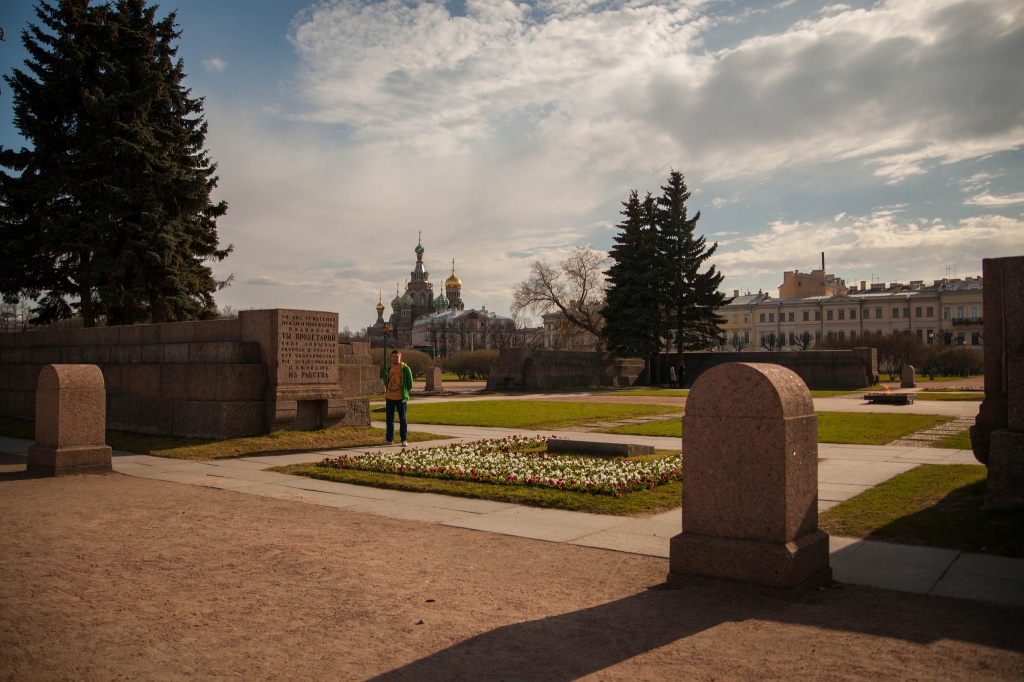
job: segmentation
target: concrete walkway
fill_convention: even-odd
[[[349,451],[341,450],[199,462],[176,460],[119,452],[114,452],[114,470],[120,474],[304,502],[353,511],[482,531],[668,558],[670,538],[681,531],[681,512],[677,509],[641,519],[526,507],[508,503],[395,491],[311,479],[265,471],[269,467],[314,461]],[[834,579],[840,582],[908,592],[960,598],[1024,607],[1024,559],[985,556],[949,550],[832,537],[830,545]],[[819,509],[824,510],[919,464],[976,463],[970,451],[917,448],[854,446],[819,444]],[[679,439],[568,432],[542,434],[605,441],[639,442],[663,448],[679,447]],[[432,428],[465,441],[525,432],[506,429],[446,426]],[[0,437],[0,452],[25,456],[31,441]],[[415,444],[420,447],[452,442],[445,440]]]

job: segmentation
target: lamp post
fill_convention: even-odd
[[[928,333],[929,357],[928,375],[930,380],[934,381],[935,375],[934,346],[933,348],[934,333],[930,332]]]

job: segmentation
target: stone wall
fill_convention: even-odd
[[[359,363],[370,363],[368,344],[337,344],[337,313],[278,309],[241,312],[237,319],[0,334],[0,414],[34,419],[36,381],[42,367],[48,364],[96,364],[102,369],[107,393],[107,428],[164,435],[222,438],[261,434],[269,431],[370,424],[364,377],[369,371]]]
[[[713,367],[731,362],[778,364],[794,372],[812,389],[852,389],[869,387],[878,382],[877,351],[872,348],[858,348],[851,350],[819,351],[733,352],[688,352],[684,354],[686,369],[686,386],[690,386],[704,372]],[[667,362],[677,362],[676,355],[668,356]],[[661,375],[667,381],[667,364]]]
[[[619,358],[610,353],[595,352],[539,350],[524,348],[501,348],[498,363],[491,371],[487,386],[492,389],[556,390],[560,389],[623,386],[632,386],[644,370],[644,361],[639,359]]]

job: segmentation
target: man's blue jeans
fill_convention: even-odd
[[[395,412],[397,411],[400,423],[400,441],[406,441],[408,434],[408,426],[406,414],[407,402],[400,400],[386,399],[386,440],[393,443],[394,437],[394,424]]]

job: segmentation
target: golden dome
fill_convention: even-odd
[[[376,309],[378,313],[382,313],[385,309],[385,307],[382,302],[382,291],[379,295],[379,301],[376,307]]]
[[[457,288],[461,288],[462,284],[460,279],[456,276],[455,271],[455,263],[453,258],[452,267],[452,273],[450,277],[445,280],[445,289]]]

